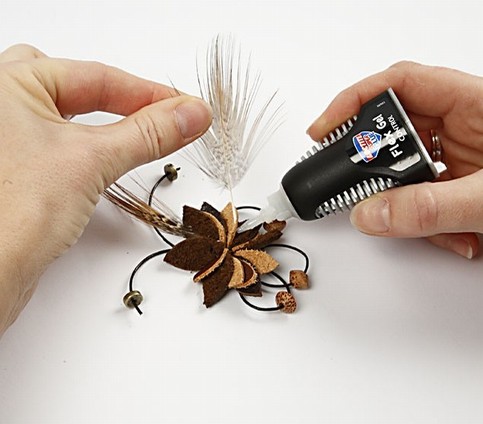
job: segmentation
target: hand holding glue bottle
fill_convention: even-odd
[[[351,222],[360,230],[368,234],[393,237],[426,237],[436,245],[453,251],[470,259],[477,253],[479,241],[475,232],[483,233],[483,117],[483,99],[483,82],[482,78],[443,68],[435,68],[407,62],[396,65],[381,73],[368,78],[339,94],[324,113],[309,127],[308,134],[320,143],[283,177],[280,188],[268,198],[268,206],[262,209],[260,215],[247,222],[243,228],[247,228],[260,222],[295,217],[305,220],[319,219],[345,210],[351,210]],[[474,98],[476,108],[468,110],[468,98]],[[437,178],[442,174],[437,183],[426,183]],[[461,144],[461,152],[453,149]],[[432,150],[431,156],[425,146]],[[473,124],[480,121],[479,127]]]

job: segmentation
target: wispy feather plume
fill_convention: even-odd
[[[273,106],[276,92],[268,98],[257,113],[253,109],[261,83],[260,73],[251,74],[250,59],[244,66],[240,48],[236,46],[232,38],[217,36],[206,53],[206,72],[204,76],[197,65],[198,80],[202,98],[210,104],[213,110],[213,122],[211,128],[189,148],[186,154],[191,161],[211,179],[230,192],[240,181],[260,150],[281,123],[280,115],[281,105]]]
[[[123,186],[116,182],[104,191],[103,196],[121,209],[143,222],[166,233],[178,236],[186,237],[191,235],[191,229],[184,226],[181,220],[165,205],[158,201],[152,206],[150,205]]]

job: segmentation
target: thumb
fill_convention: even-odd
[[[104,179],[109,184],[130,170],[140,165],[163,157],[179,149],[202,135],[211,126],[212,112],[210,105],[198,98],[184,95],[167,99],[148,105],[117,123],[101,127],[100,130],[103,134],[96,143],[97,150],[103,152],[108,168]]]
[[[351,213],[351,222],[358,229],[367,234],[392,237],[424,237],[444,233],[483,232],[483,193],[481,189],[483,182],[483,169],[475,173],[462,178],[448,181],[432,183],[425,183],[397,188],[375,195],[355,206]]]

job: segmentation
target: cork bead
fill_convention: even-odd
[[[296,301],[293,295],[292,294],[285,291],[281,291],[276,294],[276,304],[282,306],[281,311],[287,313],[293,313],[296,309]]]
[[[308,276],[304,271],[300,270],[291,270],[289,275],[289,279],[290,283],[294,288],[299,289],[307,289],[309,286]]]

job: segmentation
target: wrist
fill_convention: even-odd
[[[38,260],[35,256],[31,237],[21,236],[27,232],[25,227],[29,227],[24,220],[20,219],[21,225],[23,232],[14,225],[14,221],[7,219],[3,219],[5,225],[0,228],[0,337],[15,320],[30,298],[37,284],[41,271]],[[19,218],[18,213],[16,218]]]

